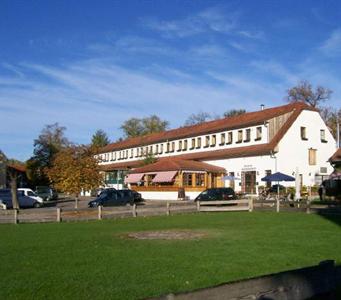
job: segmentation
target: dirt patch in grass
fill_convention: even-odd
[[[125,235],[126,238],[145,240],[194,240],[203,238],[207,238],[209,236],[208,232],[203,231],[187,230],[163,230],[159,231],[152,231],[132,232]]]

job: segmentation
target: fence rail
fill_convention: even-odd
[[[0,210],[0,223],[22,223],[55,222],[70,222],[120,218],[144,216],[168,215],[201,212],[211,212],[258,211],[278,211],[292,212],[321,213],[321,209],[315,207],[311,207],[310,201],[290,202],[286,201],[282,202],[269,200],[260,201],[256,199],[248,199],[221,201],[176,202],[150,203],[146,205],[140,205],[108,207],[88,208],[78,208],[80,209],[52,207],[35,209],[7,210]],[[330,214],[341,214],[341,207],[326,207],[323,209],[323,213]]]

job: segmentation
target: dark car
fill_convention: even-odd
[[[114,206],[125,205],[130,204],[131,206],[134,202],[134,196],[131,190],[117,190],[109,188],[102,191],[100,195],[95,199],[89,202],[88,205],[89,207],[108,206]]]
[[[195,201],[206,201],[225,200],[232,200],[236,199],[236,195],[233,189],[231,188],[209,188],[211,189],[207,189],[199,194],[196,198]]]
[[[34,207],[36,208],[41,207],[42,204],[36,200],[30,197],[23,195],[23,193],[17,193],[18,200],[20,209],[21,208],[30,208]],[[1,189],[0,192],[0,202],[5,205],[6,205],[6,208],[13,208],[11,190],[9,189]]]
[[[329,196],[333,196],[338,198],[341,197],[341,180],[339,179],[329,179],[323,181],[318,191],[321,199],[321,201],[324,195]]]
[[[44,201],[57,200],[58,198],[58,193],[53,189],[48,186],[36,186],[36,188],[35,192],[39,197],[43,198]]]

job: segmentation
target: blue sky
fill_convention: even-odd
[[[88,143],[96,129],[104,129],[113,141],[123,135],[119,128],[123,121],[131,117],[144,117],[154,113],[169,121],[172,128],[182,125],[189,114],[203,111],[218,115],[231,108],[244,108],[250,111],[257,110],[262,102],[268,107],[283,104],[286,90],[304,78],[316,85],[322,85],[334,90],[329,106],[340,107],[341,91],[341,5],[336,1],[123,1],[62,1],[32,1],[0,0],[0,148],[9,157],[25,160],[32,155],[34,138],[38,136],[44,125],[57,122],[67,127],[66,136],[75,143]]]

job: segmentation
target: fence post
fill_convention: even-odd
[[[136,209],[136,204],[134,203],[132,207],[132,211],[133,217],[136,217],[137,216]]]
[[[57,208],[57,220],[55,221],[60,222],[61,222],[61,208]]]
[[[14,209],[14,224],[18,224],[18,210],[16,209]]]
[[[167,208],[166,215],[169,216],[170,214],[170,205],[168,201],[167,200],[166,207]]]
[[[196,205],[197,203],[197,211],[200,212],[200,201],[197,201]]]
[[[101,220],[102,218],[102,207],[100,204],[98,207],[98,220]]]
[[[253,199],[251,196],[249,199],[249,204],[248,202],[249,206],[249,212],[252,212],[253,210]]]
[[[280,204],[279,199],[277,196],[276,203],[276,212],[279,212],[280,210]]]
[[[306,201],[306,213],[309,214],[310,214],[310,201],[309,196]]]

